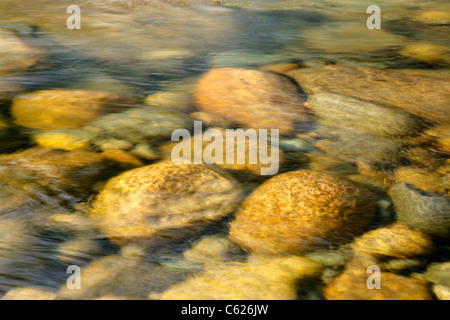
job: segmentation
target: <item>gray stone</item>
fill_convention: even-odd
[[[331,92],[383,105],[395,107],[435,123],[442,124],[450,124],[450,114],[448,106],[450,99],[450,79],[445,75],[434,72],[414,70],[404,70],[384,69],[365,67],[335,66],[323,66],[325,67],[306,68],[289,71],[287,75],[295,79],[307,94],[315,94],[323,92]]]
[[[141,142],[158,141],[164,139],[169,139],[173,131],[180,128],[185,129],[191,129],[193,125],[193,120],[187,116],[178,112],[149,107],[147,108],[134,108],[119,114],[112,114],[96,119],[83,127],[95,137],[93,142],[109,140],[114,139],[123,140],[133,144]]]
[[[441,285],[450,288],[450,262],[444,262],[440,263],[432,263],[428,268],[424,275],[425,280],[426,280],[435,284]]]
[[[437,194],[427,193],[421,191],[412,186],[404,183],[394,185],[389,191],[389,194],[393,200],[394,206],[396,212],[397,220],[403,224],[428,234],[441,237],[447,237],[450,233],[450,200]]]
[[[408,114],[400,110],[369,102],[337,94],[324,92],[308,97],[308,106],[318,117],[318,121],[321,125],[329,128],[335,131],[343,128],[374,136],[386,137],[393,136],[402,136],[410,134],[416,131],[420,128],[419,124],[415,118]]]

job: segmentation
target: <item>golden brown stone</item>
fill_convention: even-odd
[[[347,180],[334,175],[306,170],[300,170],[277,175],[264,183],[251,194],[244,202],[230,228],[230,238],[246,250],[273,254],[302,252],[316,247],[350,240],[354,236],[362,232],[371,220],[375,212],[375,203],[371,192]]]
[[[215,113],[243,126],[260,129],[279,129],[281,134],[289,134],[312,121],[311,115],[299,100],[299,89],[288,77],[270,72],[233,68],[215,68],[206,73],[198,82],[195,91],[196,106],[201,110]]]

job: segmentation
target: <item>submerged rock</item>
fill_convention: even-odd
[[[401,167],[397,167],[394,172],[395,176],[395,181],[398,183],[404,183],[413,185],[417,188],[425,192],[433,193],[437,193],[450,195],[450,173],[448,169],[446,171],[445,167],[441,167],[436,170],[429,168]]]
[[[440,3],[440,10],[430,10],[421,12],[414,17],[414,20],[427,24],[443,25],[447,25],[450,24],[450,14],[448,10],[450,9],[449,5],[442,7]]]
[[[81,269],[81,289],[75,290],[71,290],[64,284],[61,288],[58,294],[58,299],[69,300],[89,300],[99,298],[105,296],[121,296],[130,299],[146,299],[148,295],[153,292],[157,293],[163,291],[169,286],[182,280],[185,276],[166,269],[155,263],[150,262],[139,256],[131,256],[130,255],[116,255],[108,256],[92,262]]]
[[[241,186],[229,176],[212,168],[202,165],[187,164],[177,165],[167,161],[128,171],[110,180],[98,196],[89,215],[96,221],[100,230],[113,241],[121,243],[131,241],[143,241],[148,244],[166,240],[180,239],[190,234],[196,233],[212,222],[220,219],[233,212],[234,208],[239,204],[241,197]]]
[[[84,131],[80,130],[48,130],[44,131],[40,131],[33,135],[33,140],[40,146],[44,148],[53,149],[59,149],[68,151],[78,149],[83,149],[87,150],[90,149],[89,136]]]
[[[182,253],[185,259],[194,262],[204,264],[215,264],[219,261],[226,261],[231,257],[238,254],[237,246],[232,242],[229,238],[225,236],[215,235],[211,235],[203,238],[199,241],[195,243],[192,247]]]
[[[7,119],[3,118],[0,113],[0,153],[7,152],[11,152],[16,150],[22,146],[24,146],[27,141],[27,138],[25,134],[19,131],[19,128],[11,123]]]
[[[450,233],[450,200],[438,194],[426,193],[421,191],[410,185],[403,183],[393,185],[389,191],[389,193],[394,204],[397,220],[401,223],[414,229],[419,230],[427,234],[440,237],[447,237]]]
[[[427,281],[450,288],[450,262],[442,262],[440,263],[433,263],[428,267],[426,273],[425,271],[424,277]]]
[[[281,134],[290,134],[297,130],[308,127],[312,120],[312,116],[300,101],[300,90],[288,77],[273,73],[253,70],[234,68],[213,68],[200,79],[194,92],[196,105],[201,110],[211,112],[226,118],[243,126],[258,129],[279,129]]]
[[[0,156],[0,170],[5,172],[5,175],[13,175],[16,177],[9,181],[5,181],[5,184],[12,183],[25,183],[23,188],[27,188],[26,182],[31,182],[31,185],[36,185],[54,192],[65,192],[73,194],[78,194],[82,193],[111,167],[111,163],[107,161],[99,154],[92,152],[81,150],[66,151],[58,150],[52,150],[40,148],[32,148],[11,154]]]
[[[340,131],[343,128],[363,134],[380,137],[390,137],[410,135],[420,130],[420,122],[414,117],[400,110],[369,102],[337,94],[324,92],[312,95],[308,97],[308,107],[318,116],[318,126],[327,128],[332,132]]]
[[[300,282],[313,278],[319,277],[322,267],[318,264],[305,258],[294,256],[290,256],[279,258],[268,258],[253,256],[246,262],[224,262],[209,266],[205,271],[171,287],[160,295],[154,294],[150,295],[149,299],[174,300],[286,300],[292,300],[296,298]]]
[[[2,78],[0,78],[0,104],[2,104],[8,102],[13,99],[16,95],[24,90],[24,89],[20,84],[16,83],[7,77],[2,76]]]
[[[56,300],[57,294],[54,292],[48,290],[35,287],[15,287],[7,292],[0,300]]]
[[[402,139],[380,137],[364,134],[351,130],[340,129],[337,131],[329,131],[327,128],[325,132],[333,134],[333,138],[321,140],[315,144],[315,147],[325,152],[332,157],[344,161],[351,163],[356,163],[360,161],[364,161],[389,165],[397,165],[400,161],[400,152],[404,146]]]
[[[450,50],[447,46],[428,43],[422,43],[413,43],[406,46],[399,51],[400,54],[408,58],[433,64],[442,65],[450,65]]]
[[[434,285],[433,288],[433,292],[439,300],[450,300],[450,287],[443,286],[439,285]]]
[[[40,276],[44,266],[44,258],[42,250],[39,245],[39,239],[25,219],[16,216],[12,218],[0,218],[0,292],[8,291],[11,287],[28,284],[33,281],[37,280]]]
[[[33,226],[38,230],[42,232],[47,232],[64,234],[69,237],[89,239],[94,239],[98,237],[98,232],[95,227],[90,220],[86,217],[79,213],[73,213],[69,214],[61,213],[56,213],[42,219],[33,220]]]
[[[438,126],[431,128],[425,132],[428,136],[432,137],[437,140],[436,141],[439,149],[443,151],[448,154],[450,154],[450,125],[445,125],[447,126]]]
[[[80,127],[84,124],[107,113],[122,111],[132,105],[132,100],[126,97],[110,93],[81,90],[52,89],[40,91],[33,93],[22,95],[14,100],[11,108],[11,112],[17,124],[34,129],[71,129]]]
[[[192,128],[193,124],[193,120],[181,113],[169,110],[164,110],[160,108],[152,108],[134,108],[119,114],[112,114],[104,116],[90,123],[83,127],[91,136],[91,141],[95,144],[114,139],[126,141],[132,145],[139,143],[145,143],[163,140],[169,138],[174,130],[182,128],[188,130]]]
[[[388,49],[401,45],[406,39],[400,36],[389,33],[383,30],[374,29],[367,32],[367,27],[360,24],[345,24],[336,26],[332,26],[325,24],[319,28],[305,29],[302,34],[302,39],[307,47],[313,49],[329,53],[356,54],[366,54]]]
[[[448,101],[450,101],[450,78],[432,73],[413,70],[391,70],[365,67],[335,66],[325,66],[323,67],[299,69],[288,72],[287,75],[291,77],[309,94],[328,92],[344,95],[379,104],[398,108],[424,119],[440,124],[450,124],[450,113],[448,107]]]
[[[374,265],[372,261],[365,261],[353,260],[347,264],[346,268],[343,273],[328,283],[323,292],[324,297],[328,300],[432,300],[431,294],[428,290],[425,281],[420,280],[407,277],[388,272],[380,272],[381,285],[380,289],[370,289],[368,286],[368,279],[374,272],[367,273],[368,266]]]
[[[388,257],[401,259],[428,254],[433,250],[433,244],[429,237],[421,232],[399,224],[390,225],[392,226],[376,229],[368,232],[355,240],[352,245],[353,250],[357,253],[371,256],[375,258],[384,258]]]
[[[321,246],[328,245],[350,240],[365,229],[375,214],[375,204],[373,196],[369,191],[349,181],[330,174],[305,170],[282,173],[274,177],[264,183],[253,192],[242,204],[235,219],[230,225],[230,238],[248,251],[277,254],[302,252]]]
[[[32,46],[22,37],[14,31],[9,29],[0,27],[0,74],[24,71],[33,66],[43,57],[43,52],[42,50]]]
[[[325,139],[318,142],[316,146],[336,158],[351,162],[367,161],[392,165],[400,161],[400,151],[403,147],[402,137],[415,134],[420,131],[422,125],[417,118],[397,109],[338,94],[325,92],[309,95],[307,104],[317,116],[317,133],[331,135],[331,139]]]
[[[199,136],[195,135],[189,140],[183,141],[184,145],[190,147],[190,154],[184,154],[186,149],[181,150],[175,155],[183,159],[187,158],[192,160],[197,159],[201,159],[202,163],[213,164],[221,168],[234,171],[245,172],[249,172],[255,175],[275,175],[285,162],[285,156],[278,146],[279,142],[275,137],[272,138],[270,134],[262,135],[255,131],[252,133],[247,130],[248,138],[241,142],[239,135],[233,144],[228,144],[229,139],[226,130],[219,128],[210,128]],[[162,148],[165,154],[165,159],[171,159],[173,150],[178,145],[178,141],[166,145]]]
[[[80,238],[61,243],[56,250],[55,256],[58,260],[67,265],[81,265],[87,261],[93,260],[99,256],[101,252],[101,247],[99,243],[94,239],[86,239]]]
[[[167,91],[161,91],[150,95],[146,97],[145,103],[149,105],[165,109],[182,111],[183,112],[190,111],[193,106],[193,99],[191,95],[187,92]]]

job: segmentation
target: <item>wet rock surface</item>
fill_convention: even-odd
[[[102,143],[113,140],[123,140],[133,145],[141,142],[146,143],[168,139],[174,130],[179,129],[191,129],[193,125],[193,120],[184,114],[170,110],[163,110],[156,108],[134,108],[119,114],[111,114],[100,118],[87,124],[83,129],[88,133],[93,143],[98,145],[103,149],[108,149],[108,147],[103,147]]]
[[[364,13],[369,1],[343,1],[249,0],[241,1],[177,0],[117,0],[81,1],[81,29],[69,30],[65,24],[67,4],[54,0],[39,0],[34,3],[1,0],[0,13],[0,299],[85,299],[108,300],[156,299],[449,299],[448,268],[448,200],[450,193],[448,106],[449,96],[448,4],[443,0],[382,1],[382,30],[367,30]],[[227,129],[280,129],[278,170],[271,177],[261,176],[262,162],[249,163],[249,143],[232,148],[239,154],[247,153],[244,163],[201,165],[173,165],[171,135],[177,128],[192,133],[194,119],[203,121],[202,136],[215,126],[220,134]],[[67,265],[81,266],[82,289],[69,291]],[[370,265],[381,269],[381,290],[369,290]],[[205,143],[196,152],[211,150]]]
[[[193,161],[200,158],[203,163],[211,164],[224,169],[240,172],[247,172],[259,176],[261,175],[270,176],[276,175],[285,162],[285,156],[279,145],[279,140],[269,134],[265,135],[260,134],[256,131],[248,132],[248,139],[246,136],[242,144],[228,144],[230,134],[221,128],[210,128],[208,131],[198,136],[193,136],[187,141],[182,141],[183,145],[188,147],[181,150],[178,142],[171,143],[162,147],[165,159],[173,159],[174,155],[183,159],[189,159]],[[237,140],[241,142],[241,138],[236,133]],[[190,155],[188,153],[190,147]]]
[[[388,227],[376,229],[366,233],[354,241],[352,245],[354,251],[359,254],[365,254],[377,258],[385,258],[387,257],[403,259],[404,258],[424,255],[432,252],[433,248],[433,244],[430,238],[421,232],[411,229],[400,224],[395,224]]]
[[[367,285],[368,275],[366,271],[371,264],[369,261],[351,261],[342,274],[337,277],[327,285],[324,291],[324,297],[328,300],[432,300],[431,294],[427,288],[425,281],[420,280],[407,277],[388,272],[381,272],[380,277],[382,282],[381,289],[369,289]]]
[[[176,165],[169,161],[159,163],[131,170],[111,179],[106,185],[97,198],[89,215],[97,223],[100,230],[111,239],[118,242],[136,241],[153,242],[168,240],[179,239],[198,232],[210,223],[219,220],[232,212],[239,203],[241,198],[241,189],[238,183],[232,178],[224,173],[203,165]]]
[[[312,121],[312,116],[300,101],[300,91],[291,80],[283,76],[267,72],[234,68],[213,68],[200,79],[194,92],[196,107],[204,111],[212,112],[229,119],[246,127],[261,129],[279,129],[281,134],[288,134],[303,127]]]
[[[126,247],[122,249],[121,254],[109,256],[103,258],[92,262],[84,267],[81,271],[83,275],[83,285],[80,290],[69,290],[65,284],[57,294],[58,299],[65,300],[94,299],[106,296],[114,296],[135,300],[141,300],[146,299],[149,293],[153,292],[157,293],[162,291],[170,285],[180,281],[184,278],[184,274],[179,274],[163,268],[159,264],[148,261],[144,256],[124,254],[129,248]]]
[[[131,99],[121,96],[115,94],[82,90],[70,90],[54,89],[52,90],[46,90],[20,96],[14,100],[11,111],[16,123],[29,128],[38,129],[68,129],[77,128],[90,121],[104,114],[114,112],[118,112],[130,107],[133,104]]]
[[[330,174],[305,170],[282,173],[267,181],[258,188],[245,200],[230,227],[230,238],[247,250],[251,251],[275,254],[305,251],[328,244],[345,241],[364,230],[373,217],[375,210],[374,198],[369,191],[346,180]]]
[[[0,74],[24,71],[37,64],[39,60],[43,58],[43,52],[39,49],[29,44],[14,31],[10,29],[0,27]]]
[[[438,124],[449,124],[450,116],[447,105],[450,98],[450,80],[445,77],[435,76],[412,70],[387,70],[375,68],[340,66],[327,66],[315,68],[298,69],[286,73],[291,77],[309,94],[324,92],[331,92],[401,109],[409,113]]]
[[[166,291],[159,295],[150,295],[149,299],[174,300],[226,300],[230,299],[247,300],[287,300],[296,299],[298,288],[302,280],[306,280],[320,276],[321,267],[320,265],[307,259],[294,256],[275,259],[269,259],[262,257],[255,256],[250,258],[248,262],[236,262],[220,263],[216,265],[210,266],[203,272],[178,284],[171,287]]]
[[[396,212],[396,216],[398,221],[405,225],[431,235],[441,237],[448,237],[450,230],[450,204],[449,199],[437,194],[426,193],[419,190],[413,186],[402,183],[394,185],[389,192],[393,202]]]

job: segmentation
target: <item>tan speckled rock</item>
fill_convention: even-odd
[[[343,273],[327,284],[323,294],[327,300],[432,300],[432,297],[424,281],[403,276],[388,272],[380,272],[380,279],[381,289],[368,289],[367,282],[373,272],[367,273],[367,268],[374,262],[364,260],[364,261],[352,260],[347,266]]]
[[[70,129],[77,128],[90,121],[95,119],[100,116],[109,113],[122,111],[132,105],[132,101],[125,97],[116,94],[83,90],[75,90],[51,89],[23,95],[13,100],[11,111],[16,123],[34,129]]]
[[[370,231],[355,240],[352,245],[353,249],[356,253],[365,254],[378,258],[383,258],[388,257],[404,259],[405,258],[423,255],[429,253],[433,248],[433,244],[430,238],[426,235],[419,231],[411,229],[400,224],[394,224],[390,226]]]
[[[226,118],[243,126],[259,129],[279,129],[281,134],[288,134],[297,129],[301,129],[307,123],[311,122],[311,115],[299,100],[299,89],[290,79],[282,75],[268,72],[235,68],[214,68],[205,74],[198,82],[194,93],[196,105],[200,110],[212,112]]]
[[[241,197],[241,189],[239,184],[227,175],[204,165],[185,164],[181,165],[174,165],[170,160],[128,171],[110,180],[98,196],[89,215],[97,222],[99,228],[106,236],[119,243],[136,240],[153,243],[161,240],[178,239],[190,234],[198,232],[209,223],[220,219],[231,213],[238,204]]]
[[[375,205],[373,196],[368,190],[340,177],[334,175],[306,170],[300,170],[277,175],[264,183],[251,194],[244,202],[230,228],[230,238],[246,250],[273,254],[302,252],[322,245],[333,244],[350,240],[354,236],[362,232],[371,220],[375,212]]]

